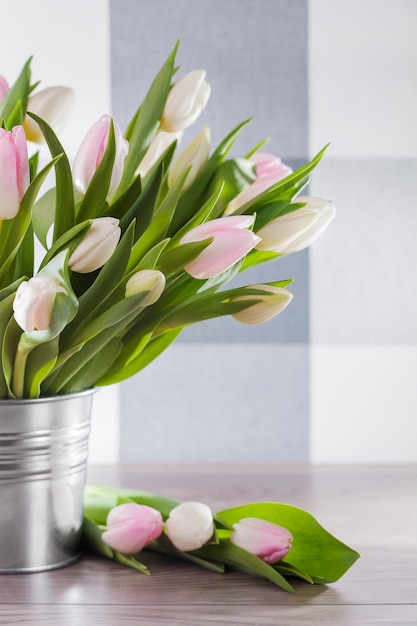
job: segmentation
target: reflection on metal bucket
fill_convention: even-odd
[[[41,571],[67,565],[78,558],[80,551],[83,499],[88,451],[88,443],[93,389],[79,393],[31,400],[0,400],[0,573],[26,572]]]

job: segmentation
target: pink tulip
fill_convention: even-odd
[[[106,522],[106,529],[102,534],[102,540],[114,550],[127,554],[135,554],[140,551],[147,545],[159,537],[163,531],[163,523],[161,513],[155,509],[151,507],[134,503],[126,503],[117,506],[110,510]]]
[[[161,128],[163,131],[176,132],[184,130],[197,120],[207,103],[210,95],[211,88],[209,84],[205,82],[206,71],[202,70],[195,70],[184,76],[174,83],[168,95],[161,120]]]
[[[255,181],[238,194],[229,204],[226,210],[226,214],[231,214],[248,202],[259,195],[278,182],[287,176],[292,173],[292,169],[280,160],[282,159],[272,154],[259,152],[254,154],[249,160],[255,164],[255,169],[256,177]]]
[[[110,115],[103,115],[89,130],[79,148],[74,160],[73,169],[74,182],[75,186],[81,193],[85,193],[102,159],[107,146],[111,119]],[[114,123],[115,142],[116,146],[116,152],[112,175],[108,192],[109,196],[117,188],[121,180],[123,172],[124,160],[128,152],[128,143],[123,137],[120,128],[117,123]]]
[[[290,532],[284,528],[273,523],[257,518],[244,518],[234,525],[234,531],[231,537],[231,542],[243,549],[257,556],[269,564],[273,564],[282,559],[287,555],[291,548],[291,543],[293,538]]]
[[[22,126],[16,126],[10,132],[0,128],[0,219],[10,219],[16,216],[19,210],[21,201],[29,185],[29,175],[28,152],[26,137]]]
[[[9,90],[9,86],[5,78],[4,77],[0,75],[0,105],[2,101],[3,101]]]
[[[20,284],[17,290],[13,304],[14,316],[17,323],[25,332],[32,332],[35,330],[44,331],[48,329],[50,322],[56,294],[61,293],[67,293],[65,289],[61,286],[57,279],[45,274],[39,274]]]
[[[47,122],[50,127],[57,133],[64,127],[69,117],[74,104],[75,96],[74,91],[70,88],[62,86],[50,86],[36,93],[29,98],[27,106],[28,111],[34,113]],[[37,143],[43,143],[45,140],[38,124],[31,117],[25,116],[24,125],[27,139],[32,142]]]
[[[212,277],[228,269],[240,260],[251,250],[255,247],[261,239],[248,229],[253,223],[255,217],[248,215],[224,217],[206,222],[192,229],[181,239],[180,244],[200,241],[212,238],[211,242],[200,254],[197,258],[184,267],[185,271],[195,278],[204,279]]]

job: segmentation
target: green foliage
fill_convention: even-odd
[[[170,186],[168,173],[178,150],[175,138],[147,171],[139,167],[159,129],[167,97],[174,83],[177,43],[158,73],[124,133],[129,145],[119,187],[109,193],[114,168],[119,164],[115,122],[110,121],[107,141],[87,190],[76,189],[69,159],[57,135],[48,122],[34,113],[28,113],[39,126],[52,158],[38,174],[38,152],[30,156],[30,183],[16,216],[0,223],[0,328],[2,371],[0,377],[0,397],[32,397],[63,393],[119,382],[139,372],[161,354],[178,336],[187,325],[221,316],[234,314],[261,301],[266,293],[249,286],[224,289],[236,276],[248,268],[277,259],[278,253],[253,250],[232,266],[209,278],[195,279],[188,272],[189,267],[213,242],[215,234],[201,241],[182,242],[185,235],[203,223],[226,216],[229,202],[256,179],[255,166],[248,158],[266,142],[261,142],[243,158],[228,155],[249,120],[240,123],[225,137],[200,169],[189,186],[184,188],[189,168]],[[23,332],[13,317],[13,304],[17,287],[37,273],[52,273],[66,291],[54,295],[48,331]],[[324,149],[314,159],[237,210],[235,214],[246,213],[255,216],[254,231],[258,230],[273,219],[304,206],[294,199],[308,181],[308,177],[323,155]],[[96,237],[97,229],[90,231],[93,221],[104,217],[119,219],[120,239],[110,258],[93,272],[77,273],[69,269],[68,262],[75,250],[91,236],[90,241]],[[0,106],[1,127],[23,123],[27,110],[28,96],[38,85],[31,85],[30,58]],[[126,299],[126,286],[136,272],[162,273],[165,286],[157,301],[150,305],[147,291]],[[35,267],[35,236],[46,250]],[[106,242],[94,240],[88,252],[94,256]],[[291,281],[276,281],[274,286],[286,286]],[[54,175],[52,186],[45,190],[50,178]]]

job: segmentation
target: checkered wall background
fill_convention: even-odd
[[[213,92],[208,107],[184,143],[208,123],[214,146],[240,121],[254,117],[235,148],[240,155],[264,137],[272,137],[267,148],[295,168],[310,159],[327,141],[332,143],[326,157],[312,177],[309,193],[332,199],[338,216],[324,236],[309,250],[285,258],[245,275],[245,283],[294,277],[292,305],[270,323],[252,329],[227,318],[190,327],[168,351],[139,375],[119,386],[103,390],[96,395],[91,446],[91,462],[417,462],[417,444],[415,376],[417,369],[416,235],[417,231],[417,83],[417,41],[415,37],[416,0],[127,0],[36,0],[16,0],[12,3],[0,0],[3,17],[15,27],[0,38],[0,70],[11,82],[28,56],[34,54],[33,73],[46,84],[68,84],[77,90],[77,107],[62,139],[72,155],[90,125],[103,113],[110,111],[124,127],[178,37],[182,40],[177,59],[183,73],[204,67]]]

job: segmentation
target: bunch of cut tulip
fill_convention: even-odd
[[[293,296],[287,289],[291,279],[224,289],[227,282],[247,268],[305,248],[322,233],[334,216],[334,207],[327,201],[300,195],[324,151],[294,172],[277,157],[262,151],[263,142],[242,158],[230,158],[229,153],[245,122],[236,127],[210,155],[210,133],[207,127],[181,152],[178,147],[185,130],[196,121],[209,100],[210,88],[201,69],[174,80],[176,46],[162,67],[123,135],[116,121],[104,114],[90,129],[71,163],[57,135],[73,103],[73,91],[63,87],[40,88],[31,82],[31,60],[27,62],[12,87],[0,76],[0,337],[1,343],[0,398],[32,398],[64,394],[119,382],[139,372],[171,344],[188,324],[229,314],[242,324],[262,324],[285,309]],[[41,169],[37,152],[30,153],[37,142],[45,142],[51,157]],[[43,254],[35,256],[35,239],[43,246]],[[55,175],[53,185],[47,188],[51,172]]]
[[[236,569],[251,575],[264,578],[290,593],[295,591],[288,578],[301,580],[313,584],[325,584],[337,581],[359,558],[359,554],[326,531],[309,513],[299,508],[282,503],[262,502],[242,505],[213,514],[209,506],[201,502],[182,502],[154,493],[94,485],[87,485],[85,496],[83,535],[86,548],[146,574],[151,574],[145,562],[149,550],[186,560],[215,572],[224,573],[229,569]]]

